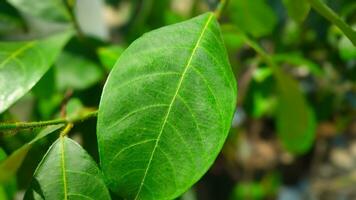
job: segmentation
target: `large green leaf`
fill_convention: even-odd
[[[271,8],[266,2],[266,0],[234,0],[230,2],[228,7],[231,19],[241,30],[254,36],[255,37],[259,37],[271,34],[273,30],[277,23],[277,18],[275,14]]]
[[[287,8],[288,14],[292,19],[299,23],[303,22],[308,15],[308,14],[310,10],[310,5],[308,1],[309,0],[297,0],[299,1],[293,0],[283,0],[283,2],[286,8]]]
[[[70,20],[70,16],[66,8],[63,0],[47,0],[43,1],[33,0],[7,0],[8,2],[21,11],[32,16],[40,18],[44,20],[57,21],[61,21],[61,22]]]
[[[298,86],[298,82],[293,79],[288,75],[279,70],[275,69],[275,75],[277,82],[277,87],[279,94],[277,108],[277,116],[276,114],[278,136],[284,148],[292,153],[298,154],[302,154],[308,151],[311,147],[314,141],[316,128],[316,123],[314,113],[310,109],[307,104],[306,100]]]
[[[8,157],[2,161],[0,161],[0,184],[3,183],[10,181],[13,176],[14,176],[21,165],[28,152],[31,148],[34,143],[39,140],[51,133],[52,133],[64,126],[60,124],[58,125],[49,126],[45,128],[32,140],[28,143],[27,143],[15,151]]]
[[[111,198],[102,178],[102,174],[96,164],[80,145],[68,138],[61,136],[49,149],[36,170],[30,187],[25,195],[25,200],[32,199],[39,199],[43,200],[54,199],[96,199],[105,200]]]
[[[208,169],[214,161],[222,147],[229,130],[235,106],[237,89],[235,80],[229,64],[218,23],[213,13],[207,13],[187,21],[155,30],[144,35],[128,47],[121,56],[110,74],[104,89],[99,109],[98,122],[98,141],[101,164],[109,186],[114,192],[127,199],[173,199],[184,192],[198,180]]]
[[[31,89],[36,84],[49,68],[55,60],[55,59],[66,42],[69,38],[70,34],[66,32],[45,39],[22,42],[0,42],[0,113],[7,109],[11,105]]]

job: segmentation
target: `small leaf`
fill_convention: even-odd
[[[277,18],[274,12],[268,4],[263,0],[234,0],[230,2],[228,7],[231,19],[241,30],[254,36],[255,37],[260,37],[265,36],[271,34],[273,30],[277,24]]]
[[[14,176],[21,165],[28,152],[31,148],[33,143],[34,143],[44,137],[53,132],[54,132],[64,126],[60,124],[61,125],[57,125],[49,126],[44,129],[32,140],[28,143],[27,143],[20,148],[15,151],[8,157],[4,160],[0,162],[0,184],[3,183],[10,181],[13,176]]]
[[[25,200],[32,199],[95,199],[106,200],[111,198],[103,180],[101,172],[98,168],[96,164],[80,145],[66,137],[60,137],[49,149],[37,168],[35,172],[34,177],[30,186],[25,195]]]
[[[70,16],[67,10],[63,1],[61,0],[47,0],[43,1],[33,0],[7,0],[7,1],[19,10],[25,13],[44,20],[53,21],[65,22],[70,20]]]
[[[22,42],[0,42],[0,113],[4,111],[16,101],[30,90],[40,79],[46,72],[55,60],[61,49],[69,38],[70,34],[66,33],[62,33],[45,39]]]
[[[223,43],[220,29],[214,14],[207,13],[187,21],[161,28],[145,34],[130,45],[120,57],[110,74],[105,86],[99,107],[98,122],[98,142],[102,168],[110,188],[119,195],[127,199],[173,199],[179,196],[200,179],[212,164],[220,151],[229,131],[236,101],[236,82],[229,63],[226,50]]]
[[[292,19],[299,23],[303,22],[308,15],[308,14],[310,10],[310,5],[308,1],[309,0],[297,0],[299,1],[293,0],[283,0],[283,2],[286,8],[287,8],[288,14]]]
[[[103,78],[103,73],[98,65],[94,62],[90,60],[83,56],[68,52],[64,51],[59,57],[56,63],[57,77],[57,84],[59,89],[64,90],[69,88],[73,89],[82,90],[92,86]]]
[[[311,147],[314,141],[316,124],[315,117],[313,113],[308,106],[306,100],[301,92],[297,82],[289,76],[281,71],[276,69],[275,74],[277,82],[277,88],[279,93],[279,97],[277,105],[277,114],[276,118],[277,122],[277,130],[278,136],[283,145],[285,149],[293,153],[298,154],[302,154],[308,151]]]
[[[100,47],[97,52],[100,60],[101,62],[108,71],[110,71],[114,66],[119,57],[122,53],[124,50],[124,48],[120,46],[116,46],[112,45],[114,46],[102,47]]]

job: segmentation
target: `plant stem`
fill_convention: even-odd
[[[354,30],[347,24],[330,8],[324,3],[320,0],[309,0],[309,2],[314,10],[315,10],[321,15],[334,24],[347,36],[354,45],[355,47],[356,45],[356,31]]]
[[[68,123],[65,128],[61,131],[60,136],[63,137],[67,135],[69,133],[73,126],[73,123]]]
[[[217,19],[220,17],[223,10],[226,6],[227,2],[227,0],[220,0],[219,5],[218,3],[217,7],[214,12]]]
[[[0,123],[0,130],[19,129],[26,129],[40,127],[52,125],[61,124],[67,124],[81,122],[86,120],[97,116],[98,111],[94,111],[82,116],[70,119],[61,118],[61,119],[50,120],[46,121],[30,122],[24,122],[4,123]]]
[[[66,7],[69,14],[71,18],[73,25],[78,37],[80,40],[84,40],[84,35],[80,27],[77,19],[74,12],[74,8],[75,0],[63,0],[64,2],[65,7]]]

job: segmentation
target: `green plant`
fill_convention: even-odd
[[[305,63],[313,73],[319,74],[318,68],[297,56],[271,55],[254,39],[270,34],[277,22],[273,12],[263,0],[254,2],[242,0],[231,1],[227,7],[226,1],[221,1],[215,12],[208,12],[193,18],[148,32],[134,41],[124,51],[122,47],[96,48],[94,52],[74,52],[62,49],[67,43],[75,38],[86,47],[91,48],[87,38],[81,29],[73,12],[74,6],[73,1],[47,1],[37,8],[35,1],[8,0],[15,8],[36,17],[73,24],[58,34],[40,39],[17,42],[0,42],[0,113],[4,113],[17,101],[31,90],[39,97],[39,109],[43,119],[53,115],[54,110],[62,108],[62,115],[57,119],[34,122],[0,122],[0,130],[5,132],[46,127],[33,139],[7,157],[0,156],[0,182],[7,188],[34,143],[54,132],[61,130],[59,137],[51,145],[34,173],[32,182],[25,195],[25,199],[112,199],[109,190],[116,195],[126,199],[173,199],[179,197],[203,176],[211,166],[221,150],[229,132],[236,105],[237,93],[236,79],[231,68],[223,37],[229,33],[258,53],[257,61],[267,65],[265,76],[273,77],[277,94],[277,102],[275,116],[277,133],[284,148],[295,154],[302,154],[311,148],[315,137],[316,120],[315,115],[298,85],[297,81],[279,67],[279,62]],[[287,10],[297,23],[303,23],[311,7],[336,25],[352,43],[356,45],[356,32],[322,2],[318,0],[307,0],[299,2],[284,0]],[[67,135],[76,124],[97,117],[97,138],[100,161],[100,168],[87,152]],[[98,110],[86,107],[78,100],[57,96],[51,84],[55,78],[60,80],[59,90],[63,94],[68,87],[78,90],[83,90],[100,81],[108,70],[109,74],[102,92]],[[217,18],[224,15],[224,7],[235,25],[223,25],[221,29]],[[97,61],[82,59],[87,54],[98,54],[104,68],[97,67]],[[248,18],[247,7],[256,17]],[[134,30],[142,28],[137,21]],[[53,70],[60,74],[55,77]],[[56,68],[50,68],[55,62]]]

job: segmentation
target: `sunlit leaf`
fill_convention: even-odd
[[[161,28],[145,34],[128,47],[120,57],[110,74],[104,89],[99,108],[97,130],[100,158],[103,171],[109,186],[114,192],[126,199],[173,199],[180,195],[200,179],[212,164],[221,149],[229,131],[236,101],[236,83],[228,61],[227,55],[217,21],[213,13],[207,13],[187,21]]]
[[[72,140],[66,137],[60,137],[49,149],[40,163],[36,170],[30,187],[25,195],[25,200],[32,199],[90,199],[107,200],[111,198],[102,178],[102,174],[93,160],[85,151],[81,146]]]
[[[27,143],[15,151],[8,157],[4,160],[0,162],[0,184],[3,183],[10,181],[13,176],[14,176],[21,165],[28,152],[31,148],[33,144],[34,143],[44,137],[53,132],[54,132],[64,126],[62,125],[55,125],[44,128],[33,140],[32,140],[28,143]]]
[[[30,90],[40,79],[54,62],[61,49],[69,38],[70,34],[68,33],[63,33],[43,39],[23,42],[0,42],[0,113],[7,109],[11,105]]]

